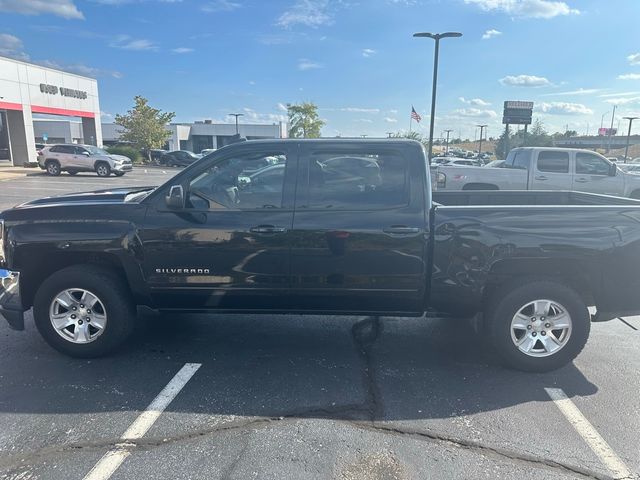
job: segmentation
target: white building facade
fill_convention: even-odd
[[[0,161],[8,159],[14,166],[37,161],[36,138],[44,143],[48,141],[49,135],[46,129],[35,132],[33,114],[44,114],[65,117],[75,117],[79,126],[69,135],[84,143],[102,146],[102,133],[97,80],[0,56]],[[82,137],[74,137],[76,132],[82,132]],[[60,138],[55,131],[51,138]]]
[[[181,123],[171,124],[166,127],[171,135],[167,143],[166,148],[171,151],[180,150],[187,150],[199,153],[205,149],[217,149],[229,143],[236,133],[236,124],[217,124],[206,120],[193,123]],[[287,138],[287,124],[283,122],[272,124],[238,124],[238,134],[248,139]],[[118,143],[120,135],[119,126],[111,123],[106,123],[102,125],[103,131],[103,140],[105,144],[113,144]]]

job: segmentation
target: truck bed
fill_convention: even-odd
[[[539,206],[549,206],[553,205],[566,206],[601,205],[616,206],[628,205],[633,206],[640,206],[640,200],[612,196],[570,191],[553,191],[537,190],[519,191],[497,190],[467,190],[465,191],[434,191],[432,197],[434,204],[444,206]]]

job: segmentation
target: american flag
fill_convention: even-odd
[[[412,107],[411,114],[411,118],[419,122],[421,121],[421,117],[415,110],[413,106]]]

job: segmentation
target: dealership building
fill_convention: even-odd
[[[67,136],[63,136],[56,130],[49,131],[55,123],[69,125],[69,140],[79,143],[102,145],[102,135],[97,80],[4,57],[0,57],[0,163],[8,161],[15,165],[37,161],[36,141],[54,143],[53,140],[67,140]],[[60,121],[50,120],[60,118]]]
[[[167,126],[170,136],[164,148],[171,151],[178,150],[187,150],[199,153],[204,149],[217,149],[230,143],[236,133],[236,124],[226,123],[215,123],[209,119],[192,123],[173,123]],[[287,125],[285,121],[272,124],[238,124],[238,134],[250,140],[255,139],[283,138],[287,137]],[[120,142],[120,126],[110,123],[103,123],[102,127],[104,145],[111,145]]]

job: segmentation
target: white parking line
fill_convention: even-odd
[[[130,426],[120,438],[123,442],[105,454],[84,478],[84,480],[108,480],[130,454],[128,448],[127,441],[138,439],[144,436],[166,408],[173,400],[201,366],[201,364],[187,362],[146,409]]]
[[[610,471],[616,479],[631,477],[631,472],[621,459],[615,453],[608,444],[574,404],[567,396],[563,390],[558,388],[545,388],[546,392],[574,428],[583,438],[588,445]]]

